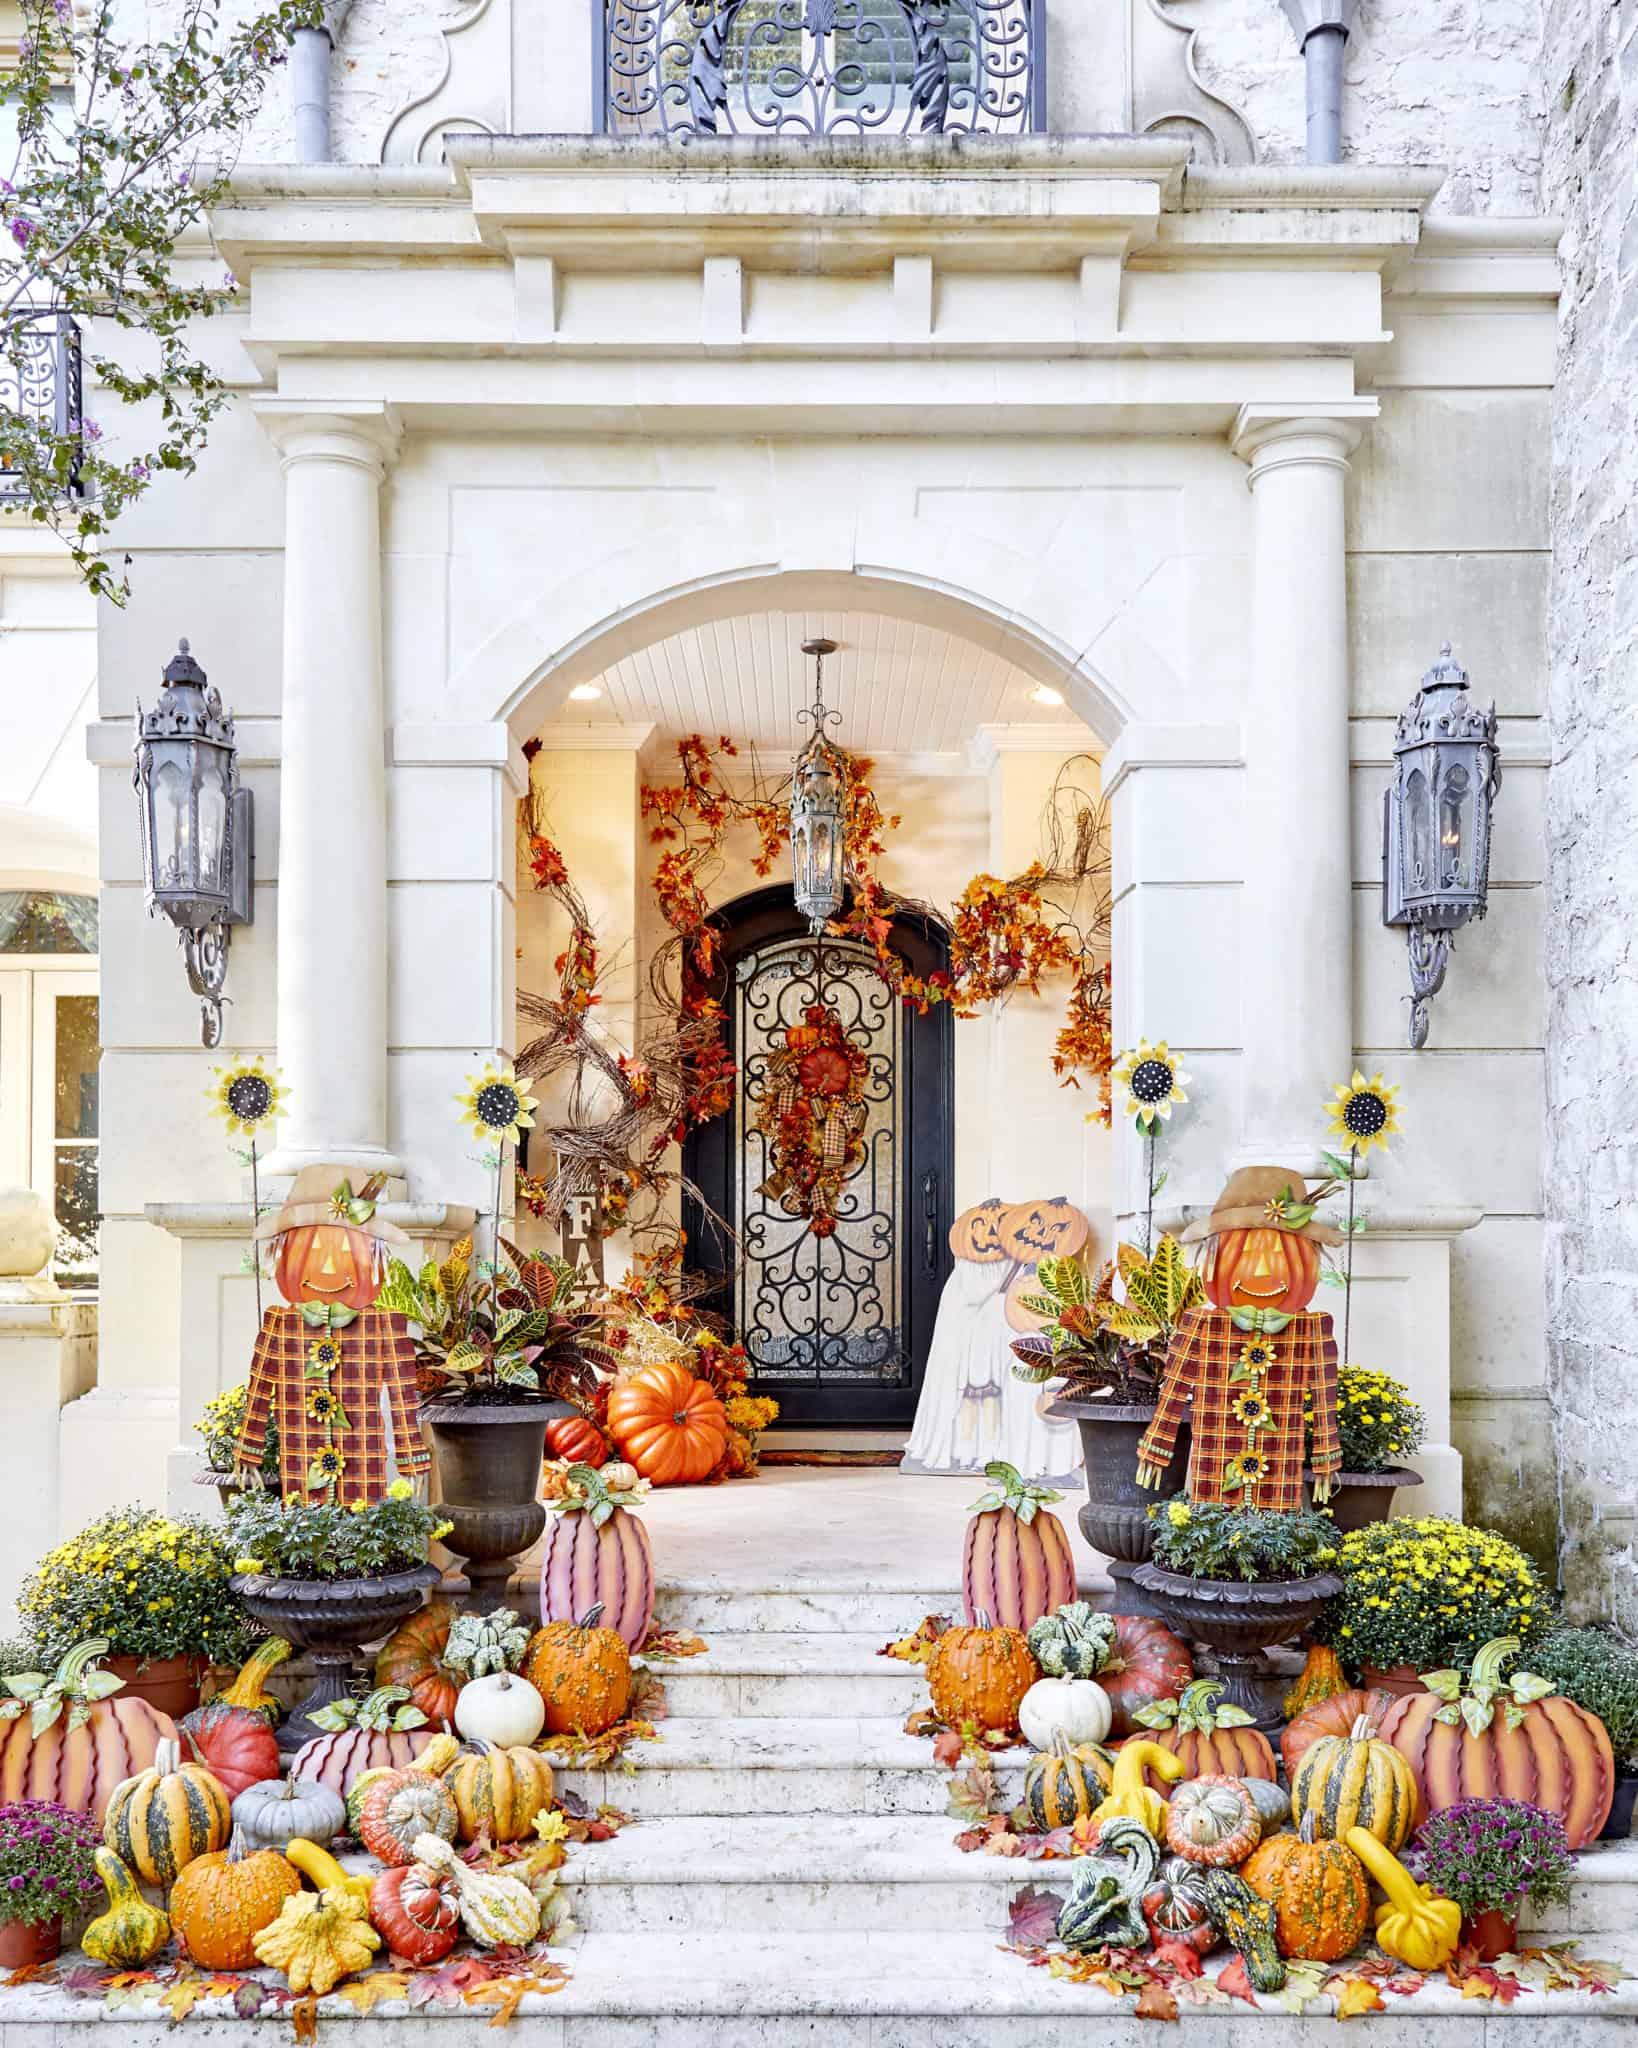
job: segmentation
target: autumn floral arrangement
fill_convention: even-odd
[[[221,1527],[196,1516],[172,1518],[140,1506],[111,1510],[46,1554],[29,1574],[18,1597],[18,1613],[46,1663],[55,1663],[73,1646],[91,1636],[107,1639],[111,1655],[150,1661],[193,1656],[220,1664],[241,1662],[257,1636],[230,1585],[234,1553]]]
[[[1357,1674],[1367,1667],[1385,1670],[1407,1664],[1419,1671],[1446,1666],[1466,1667],[1487,1642],[1511,1636],[1530,1646],[1543,1635],[1551,1618],[1548,1591],[1531,1559],[1497,1533],[1440,1518],[1379,1522],[1343,1536],[1336,1568],[1344,1578],[1344,1591],[1329,1603],[1313,1627],[1317,1639],[1335,1648],[1344,1665]]]
[[[1338,1374],[1337,1416],[1343,1473],[1383,1473],[1400,1467],[1421,1448],[1426,1418],[1404,1384],[1387,1373],[1344,1364]],[[1312,1421],[1312,1401],[1306,1410]]]
[[[243,1495],[230,1510],[229,1525],[235,1572],[329,1583],[385,1577],[426,1564],[430,1542],[448,1533],[451,1525],[433,1509],[416,1500],[409,1480],[394,1479],[382,1500],[355,1503],[284,1501],[269,1493]]]
[[[1193,1503],[1183,1498],[1151,1506],[1149,1516],[1156,1525],[1154,1557],[1165,1569],[1206,1580],[1292,1581],[1334,1568],[1338,1555],[1338,1535],[1331,1517],[1315,1511],[1284,1511],[1234,1507],[1224,1503]]]
[[[0,1806],[0,1921],[34,1926],[53,1921],[79,1919],[103,1891],[94,1858],[103,1836],[94,1817],[53,1802],[27,1800]]]
[[[1505,1797],[1463,1799],[1424,1821],[1405,1860],[1419,1880],[1461,1907],[1464,1919],[1473,1920],[1490,1911],[1512,1919],[1526,1899],[1535,1912],[1568,1903],[1575,1864],[1562,1818],[1527,1802]]]
[[[843,1187],[864,1160],[863,1132],[869,1114],[864,1095],[870,1064],[866,1051],[851,1039],[839,1014],[820,1003],[805,1007],[801,1022],[786,1027],[784,1044],[769,1053],[751,1126],[764,1138],[770,1170],[759,1191],[788,1215],[805,1219],[815,1238],[834,1235]]]

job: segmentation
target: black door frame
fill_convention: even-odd
[[[923,1015],[906,1011],[900,1088],[906,1141],[899,1199],[907,1240],[901,1247],[899,1325],[906,1334],[910,1372],[902,1384],[877,1386],[858,1380],[807,1383],[770,1379],[765,1390],[781,1402],[781,1424],[795,1427],[910,1429],[920,1392],[939,1299],[952,1265],[948,1244],[953,1189],[953,1016],[942,1002]],[[805,936],[807,928],[786,885],[748,892],[713,917],[722,934],[719,971],[711,991],[722,1001],[729,1054],[738,1059],[732,991],[739,960],[774,939]],[[683,1173],[731,1228],[739,1227],[734,1198],[736,1115],[733,1109],[690,1133],[683,1146]],[[735,1277],[730,1246],[698,1200],[685,1192],[681,1211],[690,1264],[722,1276],[700,1305],[735,1322]],[[918,975],[948,970],[948,948],[941,932],[911,914],[895,917],[890,943]]]

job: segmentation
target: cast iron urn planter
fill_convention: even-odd
[[[547,1514],[539,1498],[547,1422],[574,1412],[567,1402],[552,1400],[501,1404],[435,1402],[421,1409],[436,1446],[441,1494],[435,1508],[453,1525],[445,1544],[464,1559],[471,1590],[469,1604],[478,1613],[504,1606],[515,1560],[540,1540]]]
[[[1326,1505],[1339,1532],[1350,1533],[1393,1518],[1395,1491],[1421,1487],[1421,1475],[1409,1468],[1391,1468],[1385,1471],[1342,1471],[1335,1476],[1334,1490]],[[1313,1472],[1305,1471],[1304,1477],[1310,1506]]]
[[[266,1628],[310,1654],[315,1668],[315,1685],[277,1732],[280,1750],[290,1754],[326,1730],[312,1724],[311,1715],[336,1700],[351,1696],[355,1656],[363,1645],[380,1641],[421,1606],[426,1592],[441,1576],[436,1566],[428,1564],[377,1578],[325,1582],[259,1574],[236,1574],[229,1583],[249,1613]]]
[[[1316,1619],[1326,1602],[1344,1591],[1343,1579],[1331,1572],[1288,1581],[1217,1580],[1187,1576],[1149,1562],[1134,1567],[1133,1580],[1151,1599],[1161,1618],[1182,1634],[1214,1651],[1228,1703],[1244,1709],[1264,1732],[1283,1725],[1279,1696],[1282,1687],[1269,1670],[1265,1651],[1298,1635]]]
[[[1092,1548],[1108,1559],[1114,1592],[1092,1603],[1114,1614],[1161,1618],[1161,1612],[1136,1583],[1133,1570],[1152,1556],[1154,1528],[1149,1516],[1150,1507],[1184,1491],[1191,1443],[1189,1425],[1185,1420],[1158,1492],[1147,1492],[1137,1485],[1138,1444],[1156,1415],[1154,1404],[1122,1404],[1113,1400],[1058,1397],[1047,1412],[1053,1416],[1074,1418],[1079,1429],[1088,1499],[1078,1512],[1079,1527]]]

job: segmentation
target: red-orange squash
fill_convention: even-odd
[[[385,1938],[392,1953],[422,1968],[442,1960],[454,1947],[460,1931],[458,1900],[451,1880],[421,1864],[411,1863],[384,1871],[372,1885],[369,1904],[370,1920]]]
[[[1383,1720],[1382,1737],[1409,1760],[1426,1816],[1470,1798],[1511,1797],[1560,1815],[1573,1853],[1597,1838],[1609,1816],[1616,1786],[1611,1740],[1601,1718],[1557,1694],[1519,1700],[1500,1679],[1501,1666],[1519,1645],[1508,1637],[1484,1646],[1474,1659],[1467,1692],[1491,1707],[1489,1725],[1476,1735],[1462,1720],[1451,1726],[1436,1718],[1446,1702],[1433,1690],[1399,1700]]]
[[[1220,1309],[1251,1308],[1296,1315],[1308,1307],[1319,1280],[1320,1245],[1294,1231],[1268,1227],[1224,1231],[1212,1239],[1200,1272],[1207,1298]]]
[[[545,1435],[546,1448],[551,1458],[601,1469],[609,1456],[609,1445],[603,1434],[587,1416],[574,1415],[555,1419],[547,1424]]]
[[[1158,1620],[1148,1617],[1114,1616],[1116,1641],[1107,1666],[1097,1672],[1097,1681],[1112,1702],[1111,1735],[1118,1739],[1139,1731],[1133,1716],[1137,1710],[1167,1698],[1178,1698],[1194,1676],[1193,1657],[1186,1642]]]
[[[442,1601],[429,1603],[401,1625],[378,1653],[374,1679],[377,1688],[406,1687],[411,1701],[436,1728],[450,1722],[464,1675],[450,1668],[444,1658],[456,1610]]]
[[[618,1380],[608,1395],[608,1427],[623,1456],[655,1486],[701,1483],[716,1469],[727,1449],[728,1429],[725,1406],[711,1389],[678,1364],[657,1363],[640,1367]]]
[[[1398,1701],[1398,1696],[1383,1690],[1350,1689],[1315,1703],[1298,1712],[1280,1736],[1279,1745],[1288,1781],[1295,1778],[1297,1768],[1310,1745],[1321,1737],[1348,1737],[1361,1716],[1366,1720],[1368,1735],[1380,1736],[1387,1713]]]
[[[186,1714],[177,1726],[183,1759],[203,1764],[223,1787],[231,1801],[252,1785],[281,1776],[282,1761],[273,1729],[263,1713],[215,1700]]]
[[[373,1241],[367,1232],[350,1224],[328,1223],[298,1226],[282,1233],[274,1276],[281,1294],[288,1303],[329,1302],[360,1311],[374,1303],[383,1281],[376,1268]]]

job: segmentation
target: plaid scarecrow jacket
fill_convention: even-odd
[[[1180,1424],[1190,1414],[1192,1441],[1187,1486],[1191,1501],[1283,1510],[1302,1508],[1306,1402],[1312,1401],[1313,1470],[1319,1475],[1334,1474],[1341,1464],[1336,1412],[1338,1355],[1330,1317],[1322,1313],[1295,1314],[1280,1332],[1266,1335],[1240,1329],[1225,1312],[1207,1304],[1186,1311],[1171,1339],[1157,1412],[1139,1447],[1139,1461],[1165,1466],[1173,1453]]]
[[[297,1306],[267,1308],[253,1354],[245,1415],[235,1452],[239,1461],[253,1466],[261,1459],[270,1413],[278,1427],[281,1490],[309,1504],[382,1500],[395,1463],[398,1474],[412,1478],[430,1469],[430,1452],[418,1426],[415,1349],[402,1316],[376,1307],[365,1308],[341,1330],[327,1330],[307,1323]],[[383,1388],[392,1416],[390,1440],[382,1412]]]

